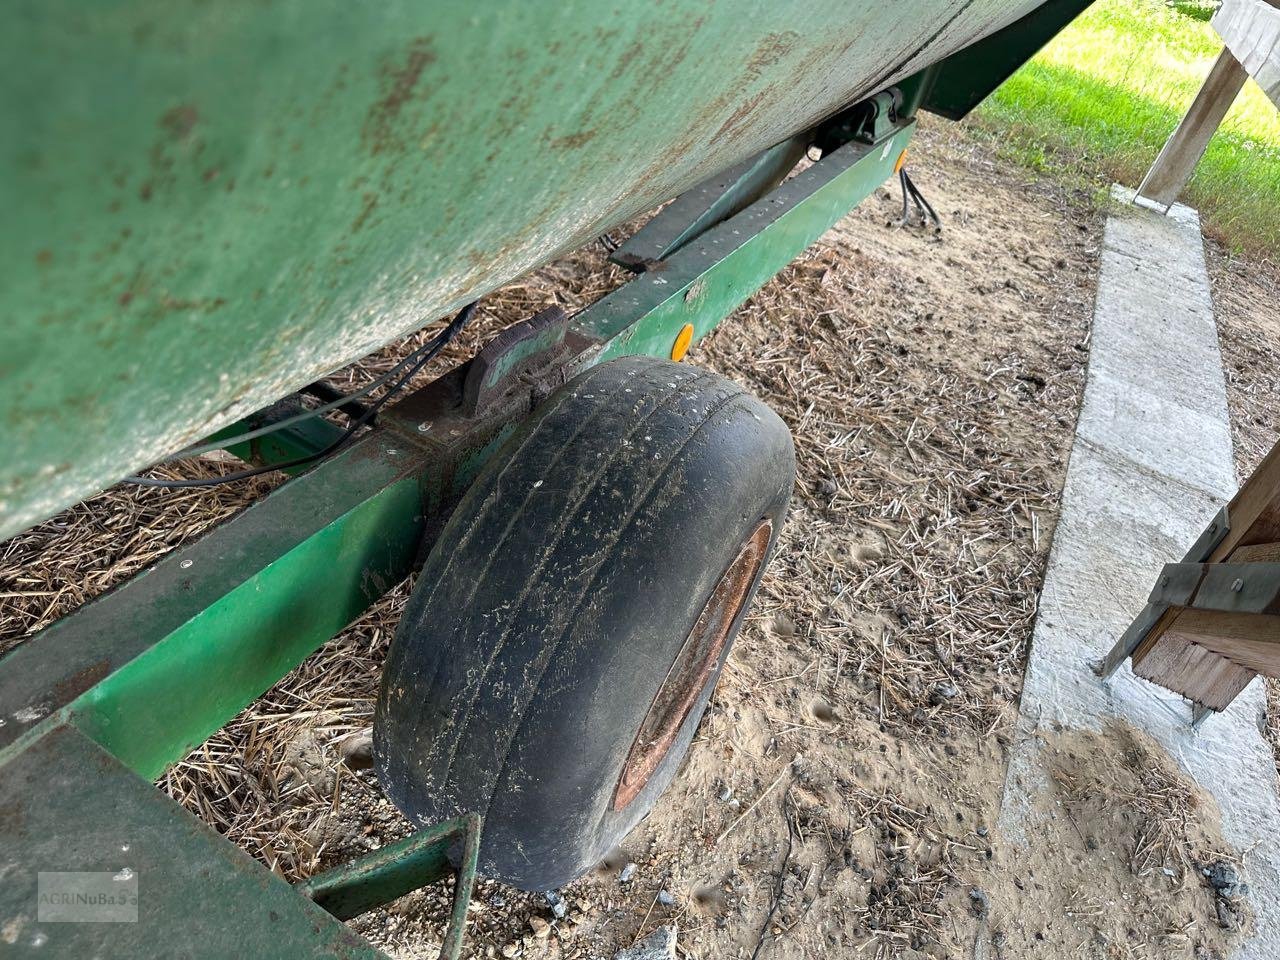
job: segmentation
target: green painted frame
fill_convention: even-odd
[[[359,3],[340,0],[158,4],[144,0],[17,0],[0,35],[0,196],[7,223],[0,235],[0,535],[6,537],[541,265],[863,98],[939,61],[1036,7],[1040,0],[900,0],[891,6],[835,0],[668,0],[659,4],[602,0],[513,0]]]
[[[438,519],[517,424],[523,411],[509,407],[476,419],[462,413],[462,367],[394,406],[366,436],[122,586],[57,622],[0,659],[0,775],[25,770],[27,796],[41,793],[53,808],[79,809],[129,771],[141,787],[179,760],[408,575]],[[678,333],[688,324],[700,339],[891,174],[914,129],[915,119],[904,119],[876,144],[849,142],[729,219],[686,243],[657,269],[642,274],[571,319],[568,340],[578,348],[567,373],[631,353],[669,356]],[[31,767],[30,758],[55,743],[66,745],[70,756],[96,752],[110,758],[72,774],[55,763]],[[36,841],[0,816],[0,843],[20,861]],[[305,437],[291,436],[275,455],[290,456],[307,447]],[[57,792],[42,790],[41,771],[61,779]],[[0,912],[20,909],[0,888]],[[174,804],[174,812],[156,814],[185,824]],[[208,830],[208,844],[231,846]],[[323,927],[326,944],[336,934]],[[238,860],[236,870],[255,873]]]

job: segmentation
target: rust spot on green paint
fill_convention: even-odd
[[[645,45],[642,40],[637,40],[628,46],[626,50],[618,57],[608,78],[612,81],[619,80],[635,60],[645,52]]]
[[[569,150],[581,148],[591,142],[596,135],[595,130],[583,131],[574,134],[556,138],[549,140],[549,145],[552,149],[561,150]]]
[[[26,823],[27,815],[25,805],[20,802],[0,806],[0,832],[9,837],[15,837],[20,836]]]
[[[182,104],[168,109],[161,114],[157,123],[163,135],[149,148],[148,155],[150,168],[138,191],[139,200],[146,203],[162,190],[172,189],[176,182],[175,170],[179,161],[189,162],[200,154],[204,147],[204,142],[193,134],[199,120],[198,110],[191,104]]]
[[[748,120],[756,108],[766,98],[766,92],[761,92],[756,94],[739,106],[720,127],[714,136],[713,140],[731,137],[737,132],[738,128]]]
[[[378,201],[377,194],[370,192],[366,192],[363,196],[363,204],[361,209],[351,227],[351,233],[359,232],[364,226],[373,212],[377,205]]]
[[[219,297],[197,298],[190,299],[174,297],[166,294],[155,301],[158,309],[167,312],[214,312],[226,304],[225,298]]]
[[[110,662],[103,660],[85,667],[73,674],[56,683],[53,687],[53,693],[56,704],[61,705],[69,702],[92,687],[107,676],[110,671]]]
[[[400,140],[395,131],[396,124],[406,104],[415,97],[418,85],[426,68],[435,61],[436,56],[432,50],[430,38],[420,37],[411,41],[401,63],[383,68],[381,83],[381,96],[370,109],[363,131],[365,141],[373,155],[400,146]]]
[[[188,137],[199,119],[198,110],[192,105],[179,105],[168,110],[161,116],[160,125],[172,140],[181,140]]]
[[[775,64],[789,53],[800,39],[800,35],[793,31],[768,33],[758,44],[748,63],[748,70],[757,74],[764,68]]]

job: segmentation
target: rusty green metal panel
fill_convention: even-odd
[[[73,727],[48,728],[28,749],[0,761],[0,844],[6,868],[0,890],[0,917],[4,918],[0,954],[7,958],[184,958],[198,960],[263,958],[375,960],[384,956],[359,936],[139,777]],[[89,872],[101,875],[94,893],[120,891],[136,903],[136,922],[40,922],[39,893],[56,894],[61,887],[40,873]]]
[[[518,0],[352,3],[347,0],[173,0],[17,0],[0,32],[0,307],[0,538],[9,535],[495,287],[1012,21],[1037,5],[1035,0],[901,0],[893,5],[826,0],[670,0],[663,4],[594,0]]]

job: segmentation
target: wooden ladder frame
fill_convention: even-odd
[[[1206,530],[1181,563],[1166,565],[1145,608],[1097,668],[1105,680],[1129,657],[1135,674],[1183,695],[1193,702],[1193,724],[1226,708],[1257,674],[1280,677],[1280,442]]]

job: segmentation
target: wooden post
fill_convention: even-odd
[[[1168,208],[1176,201],[1192,172],[1204,153],[1210,140],[1241,89],[1247,77],[1245,70],[1228,49],[1224,47],[1189,110],[1164,147],[1138,189],[1138,195]]]
[[[1212,26],[1236,59],[1273,103],[1280,107],[1280,0],[1223,0],[1212,20]]]

